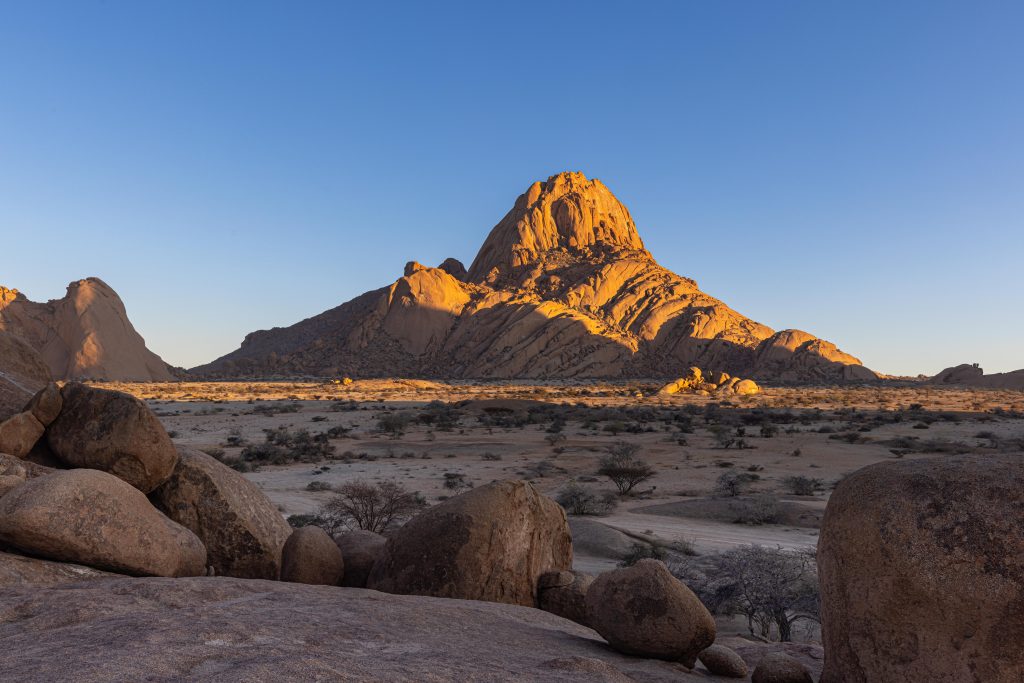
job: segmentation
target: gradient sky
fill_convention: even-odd
[[[978,361],[988,372],[1024,368],[1024,2],[737,2],[701,2],[470,3],[38,2],[0,4],[0,282],[38,301],[61,296],[68,281],[95,274],[117,289],[148,346],[174,365],[194,366],[235,349],[247,332],[295,322],[397,278],[408,259],[435,265],[450,255],[470,263],[487,233],[532,181],[568,169],[602,179],[631,210],[646,244],[661,264],[689,277],[742,313],[777,329],[796,326],[833,341],[879,372],[933,374],[948,365]]]

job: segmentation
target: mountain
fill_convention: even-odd
[[[126,381],[169,381],[174,379],[168,365],[146,347],[143,339],[129,321],[123,302],[113,289],[96,277],[70,283],[63,298],[41,303],[32,302],[17,290],[0,287],[0,331],[20,337],[39,353],[55,379],[96,379]]]
[[[983,369],[976,364],[962,364],[958,366],[947,368],[935,376],[927,380],[927,384],[950,386],[981,387],[995,389],[1024,390],[1024,369],[1003,373],[985,374]]]
[[[734,311],[720,301],[700,291],[696,282],[660,267],[645,247],[628,209],[601,182],[578,173],[562,173],[532,184],[490,233],[468,271],[454,258],[433,269],[411,261],[397,281],[290,327],[249,333],[238,350],[190,372],[199,376],[226,377],[289,375],[418,376],[454,378],[579,378],[678,377],[690,366],[779,381],[874,380],[875,374],[830,343],[795,329],[777,332]]]

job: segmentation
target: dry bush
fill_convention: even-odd
[[[405,521],[425,506],[425,499],[417,492],[410,492],[402,484],[392,481],[373,483],[357,480],[337,487],[338,494],[321,507],[319,514],[324,529],[333,535],[344,530],[366,530],[380,533]]]

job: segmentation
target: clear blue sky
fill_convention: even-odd
[[[958,362],[980,362],[989,372],[1024,368],[1024,2],[740,2],[383,3],[5,2],[0,18],[0,282],[39,300],[61,296],[68,281],[95,274],[116,288],[149,346],[173,364],[192,366],[232,351],[248,331],[293,323],[395,279],[408,259],[434,264],[452,255],[469,264],[488,231],[532,181],[566,169],[600,178],[627,204],[655,258],[745,314],[775,328],[798,327],[825,337],[883,373],[930,374]]]

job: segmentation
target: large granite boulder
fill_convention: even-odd
[[[246,578],[278,579],[280,574],[282,548],[293,531],[280,513],[257,485],[205,453],[179,445],[177,452],[178,463],[168,480],[150,495],[152,502],[170,518],[194,532],[206,545],[209,564],[218,575]]]
[[[139,491],[116,477],[97,470],[76,469],[54,472],[26,480],[0,497],[0,541],[23,552],[47,559],[78,563],[123,574],[176,577],[205,574],[206,550],[194,534],[157,511]]]
[[[0,452],[6,453],[18,458],[25,458],[32,450],[44,434],[44,427],[31,412],[26,411],[13,416],[0,423]]]
[[[341,551],[330,536],[318,526],[305,526],[294,530],[284,546],[282,553],[282,563],[281,580],[291,582],[318,585],[338,585],[344,572],[344,564]]]
[[[670,573],[661,561],[645,558],[632,566],[600,574],[588,588],[586,602],[589,624],[617,650],[627,654],[682,662],[687,667],[693,667],[699,653],[714,643],[717,626],[712,616],[692,591]]]
[[[53,453],[68,466],[106,471],[124,480],[144,493],[148,493],[168,479],[177,462],[177,454],[170,438],[157,417],[143,402],[125,393],[90,387],[80,383],[70,383],[62,389],[63,406],[60,414],[47,430],[47,439]]]
[[[45,361],[31,346],[19,337],[4,331],[0,331],[0,422],[22,411],[25,405],[34,395],[51,381],[51,373]],[[4,301],[6,294],[12,291],[0,287],[0,305]]]
[[[1012,683],[1024,680],[1024,652],[1019,637],[1024,635],[1024,466],[1019,455],[986,454],[879,463],[862,469],[845,478],[833,492],[824,517],[818,552],[825,665],[822,683],[893,683],[906,681]]]
[[[490,601],[532,606],[537,605],[537,583],[540,576],[549,571],[570,570],[572,562],[572,543],[564,509],[538,492],[531,484],[521,481],[505,481],[485,485],[439,504],[419,514],[389,537],[382,556],[375,564],[368,581],[368,587],[385,592]]]
[[[334,540],[341,552],[344,563],[344,572],[340,586],[365,588],[370,574],[378,558],[382,556],[387,541],[382,535],[366,530],[354,530],[334,536]]]

